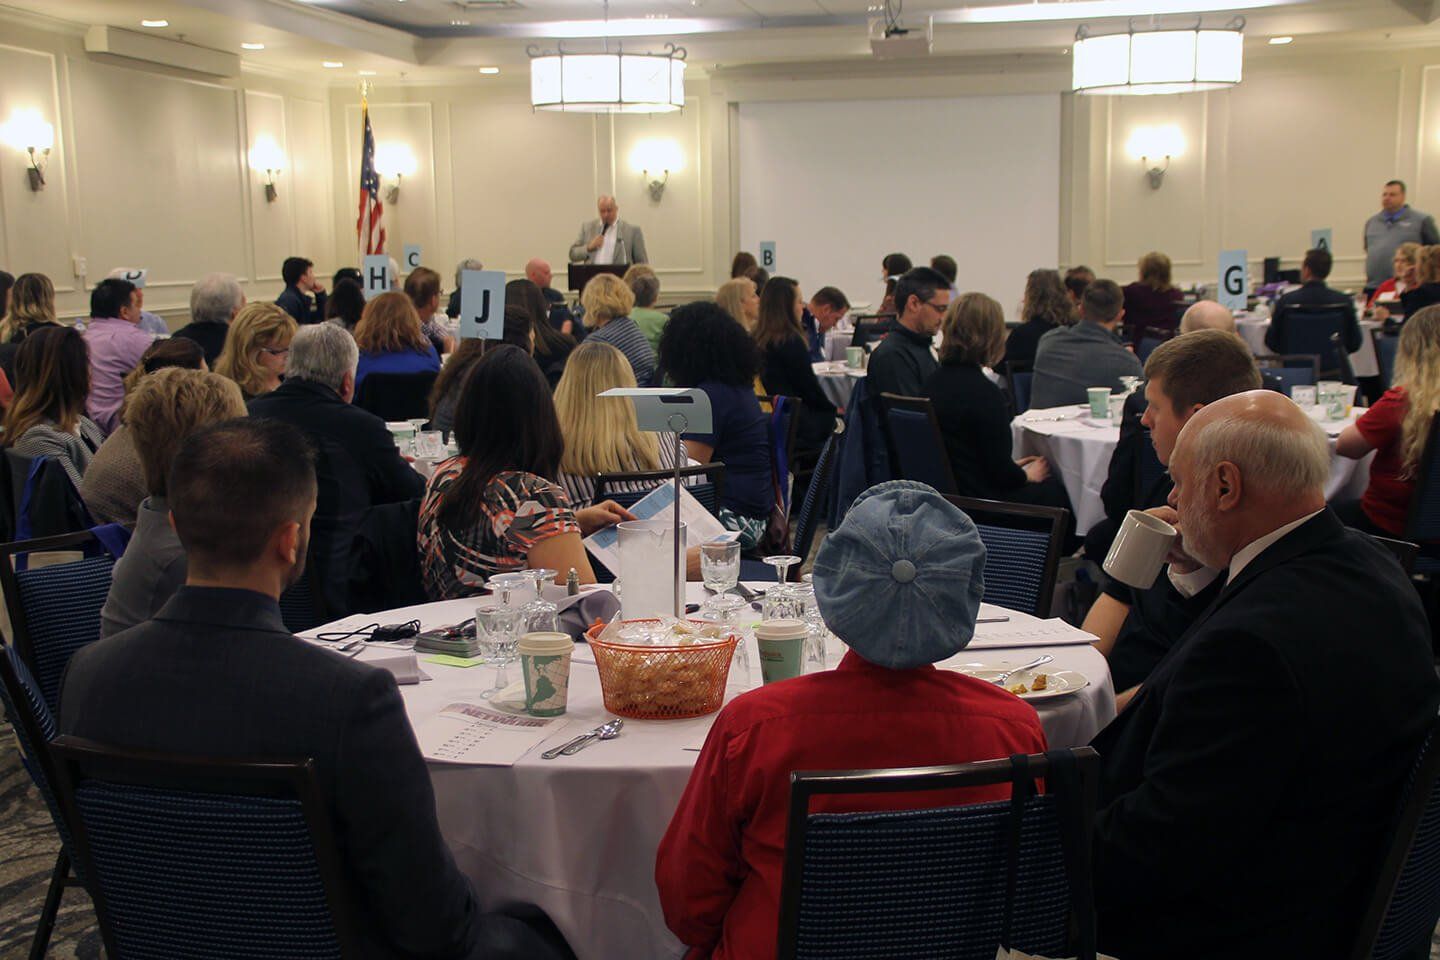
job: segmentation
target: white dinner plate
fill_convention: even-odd
[[[1050,699],[1074,694],[1090,684],[1088,678],[1077,672],[1069,670],[1049,670],[1046,665],[1039,668],[1015,672],[1006,682],[1007,687],[1023,683],[1028,689],[1037,674],[1045,674],[1048,678],[1046,690],[1030,691],[1016,695],[1025,700],[1037,700]],[[1018,664],[992,663],[962,663],[947,668],[989,682]]]

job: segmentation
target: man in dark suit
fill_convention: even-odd
[[[1217,600],[1165,657],[1124,712],[1092,741],[1102,758],[1100,809],[1096,821],[1095,878],[1102,948],[1128,960],[1338,956],[1355,933],[1406,778],[1440,702],[1425,616],[1415,591],[1389,553],[1365,536],[1343,527],[1323,500],[1330,456],[1324,432],[1286,397],[1260,389],[1217,400],[1188,419],[1170,460],[1177,525],[1181,533],[1171,564],[1228,571]]]
[[[1331,271],[1333,262],[1332,255],[1326,250],[1317,248],[1307,251],[1301,265],[1302,288],[1283,295],[1276,304],[1271,324],[1265,335],[1265,344],[1273,353],[1284,353],[1286,331],[1292,324],[1305,322],[1306,318],[1294,308],[1332,307],[1343,313],[1345,317],[1341,333],[1344,348],[1349,353],[1355,352],[1362,345],[1362,332],[1356,317],[1354,300],[1345,293],[1329,288],[1325,282]]]
[[[313,556],[327,609],[337,612],[352,609],[347,592],[353,565],[353,542],[370,506],[414,500],[423,494],[424,480],[401,455],[382,419],[352,404],[358,350],[351,335],[334,323],[302,327],[291,342],[286,378],[279,388],[250,401],[249,415],[283,421],[304,430],[316,450],[319,497],[315,519]]]
[[[281,620],[278,598],[303,570],[309,522],[316,503],[315,474],[303,434],[288,425],[252,419],[222,421],[188,436],[177,454],[168,481],[170,516],[189,559],[186,585],[150,620],[82,649],[70,662],[62,691],[61,728],[65,733],[127,748],[207,756],[312,758],[329,806],[367,957],[520,958],[564,956],[524,923],[509,917],[482,915],[470,884],[458,871],[437,824],[432,786],[392,675],[291,636]]]

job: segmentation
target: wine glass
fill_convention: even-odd
[[[1124,394],[1127,398],[1130,394],[1134,393],[1142,379],[1142,377],[1131,375],[1119,376],[1119,380],[1124,390]]]
[[[496,671],[493,687],[480,692],[482,699],[490,700],[509,685],[506,668],[512,659],[520,625],[520,611],[492,598],[476,608],[476,636],[486,657],[495,663]]]
[[[788,581],[788,569],[795,564],[801,562],[801,558],[789,555],[765,556],[762,561],[776,568],[777,574],[777,584],[766,593],[763,604],[762,616],[764,620],[785,619],[800,619],[801,610],[796,603],[796,597]]]
[[[726,593],[718,593],[708,598],[702,608],[700,615],[702,619],[706,619],[721,625],[726,632],[737,635],[737,642],[732,655],[732,681],[738,679],[735,672],[737,668],[743,672],[744,686],[749,687],[751,671],[746,638],[738,623],[739,611],[747,607],[747,602],[737,596]]]
[[[703,543],[700,548],[700,563],[703,583],[706,588],[718,594],[723,594],[736,587],[739,579],[740,559],[740,543],[735,540]]]
[[[407,421],[411,426],[412,432],[410,440],[411,448],[410,453],[414,456],[420,457],[420,436],[424,427],[429,421],[429,417],[421,417],[417,418],[408,418]]]
[[[538,632],[556,632],[558,628],[558,608],[556,604],[544,598],[543,587],[545,583],[554,581],[558,571],[543,569],[531,569],[526,572],[534,583],[534,596],[525,603],[521,609],[522,620],[525,633]]]
[[[807,634],[804,645],[804,661],[807,672],[812,664],[817,665],[820,670],[827,669],[826,648],[829,636],[829,632],[820,614],[815,598],[813,581],[807,576],[802,583],[791,586],[800,615],[800,619],[806,624]]]

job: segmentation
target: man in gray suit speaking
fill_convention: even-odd
[[[618,220],[618,204],[613,196],[602,196],[597,199],[599,218],[583,223],[577,239],[572,245],[569,252],[570,261],[575,263],[616,264],[649,263],[641,227]]]

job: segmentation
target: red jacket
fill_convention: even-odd
[[[791,771],[830,770],[951,764],[1045,751],[1045,737],[1034,709],[994,685],[933,667],[899,672],[873,665],[849,651],[836,669],[777,683],[736,697],[717,717],[658,852],[656,880],[667,925],[690,949],[690,958],[756,958],[774,957]],[[894,809],[1007,799],[1010,788],[1004,786],[936,794],[817,799],[811,811]]]

